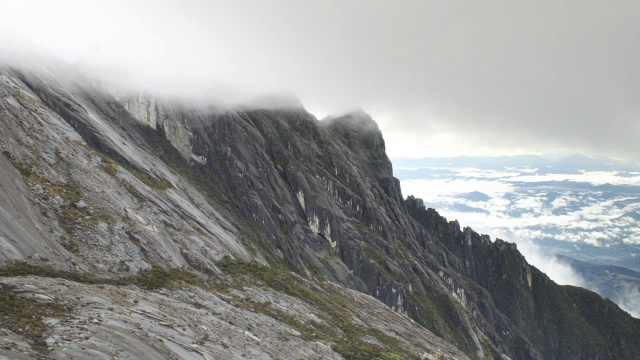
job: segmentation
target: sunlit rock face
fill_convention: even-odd
[[[51,354],[65,356],[93,349],[101,354],[113,347],[126,350],[134,358],[146,353],[182,357],[332,358],[362,356],[367,349],[418,357],[543,359],[548,358],[638,358],[638,322],[611,304],[584,290],[559,287],[542,273],[529,266],[513,244],[483,236],[447,220],[412,196],[404,200],[385,150],[384,140],[374,120],[361,111],[319,121],[298,105],[230,108],[223,110],[144,95],[113,95],[102,89],[48,74],[2,70],[0,81],[0,136],[3,192],[13,205],[1,204],[1,264],[20,276],[11,259],[70,271],[45,275],[60,277],[89,272],[103,279],[129,279],[154,269],[188,269],[216,286],[206,286],[180,278],[162,290],[139,288],[140,282],[95,284],[83,278],[80,285],[36,277],[28,278],[35,295],[58,289],[53,295],[75,310],[67,310],[90,321],[87,333],[77,334],[68,320],[52,320],[48,340]],[[69,290],[76,288],[101,300],[96,303],[69,297]],[[14,277],[2,278],[2,289],[21,291]],[[98,338],[90,344],[71,346],[73,336]],[[142,337],[140,343],[123,343],[132,332]],[[230,267],[229,258],[250,265]],[[122,322],[123,314],[137,317],[134,322]],[[106,320],[96,324],[91,320],[100,313]],[[30,339],[10,329],[10,337]],[[21,345],[24,352],[45,350]],[[123,296],[103,292],[106,285]],[[235,315],[230,320],[215,308]],[[605,314],[610,327],[600,327]],[[369,344],[350,349],[347,344]],[[625,329],[612,336],[615,326]],[[143,351],[151,343],[154,350]]]

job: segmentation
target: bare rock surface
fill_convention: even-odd
[[[157,262],[174,267],[188,265],[190,260],[214,271],[213,261],[228,255],[248,260],[252,257],[238,239],[237,232],[187,181],[173,172],[159,159],[134,143],[127,132],[113,127],[86,99],[67,92],[61,102],[72,105],[72,110],[79,113],[96,134],[132,164],[140,166],[140,171],[127,168],[90,148],[74,128],[44,103],[19,79],[4,70],[1,76],[5,86],[0,87],[0,111],[5,121],[0,122],[1,144],[15,165],[29,172],[25,183],[4,156],[0,159],[2,188],[8,201],[1,203],[6,214],[1,220],[10,222],[13,226],[2,226],[2,245],[8,249],[0,254],[0,261],[26,258],[35,255],[57,262],[71,260],[82,268],[111,274],[115,276],[133,272]],[[43,224],[42,213],[46,214],[44,222],[52,224],[52,230]],[[49,85],[55,88],[62,86],[52,79]],[[59,247],[66,244],[67,252]]]
[[[66,280],[34,277],[0,278],[0,286],[26,297],[35,297],[45,305],[54,300],[72,309],[62,317],[45,319],[50,326],[46,334],[46,341],[50,352],[49,357],[59,359],[87,358],[152,359],[184,358],[195,359],[245,358],[262,359],[343,359],[340,355],[333,351],[330,343],[304,338],[299,331],[267,315],[256,313],[233,305],[228,298],[241,303],[244,299],[257,303],[269,302],[276,312],[284,312],[302,323],[319,324],[322,315],[320,311],[298,299],[268,288],[247,287],[231,292],[223,291],[218,293],[191,287],[154,291],[142,290],[136,286],[88,285]],[[377,327],[426,360],[442,355],[458,359],[468,359],[465,355],[404,316],[396,313],[375,299],[360,293],[342,288],[363,309],[353,321]],[[0,325],[0,347],[10,347],[12,352],[0,354],[12,358],[30,358],[29,343]]]
[[[1,200],[0,205],[0,263],[18,259],[33,258],[52,258],[58,260],[60,255],[64,256],[67,251],[51,238],[49,226],[44,222],[39,210],[30,200],[30,193],[20,174],[11,164],[4,155],[0,154],[0,196]],[[57,266],[64,266],[61,262]]]
[[[559,286],[528,263],[513,244],[481,235],[446,219],[414,197],[404,198],[385,151],[383,136],[374,120],[361,110],[320,121],[300,106],[215,108],[147,96],[111,94],[87,80],[50,68],[18,70],[0,67],[0,266],[5,327],[0,332],[0,356],[47,356],[55,358],[339,358],[404,357],[498,359],[569,359],[640,358],[640,321],[588,290]],[[136,287],[150,272],[162,275],[153,292]],[[188,272],[207,284],[183,283]],[[11,312],[6,304],[14,304],[21,313]]]

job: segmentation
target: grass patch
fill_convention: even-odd
[[[172,188],[172,184],[167,180],[163,178],[155,177],[145,172],[139,170],[131,166],[127,165],[123,165],[127,170],[136,177],[142,182],[151,188],[158,191],[164,191],[168,189]]]
[[[72,272],[54,269],[50,267],[22,262],[13,262],[0,269],[0,276],[35,276],[65,279],[87,284],[120,286],[133,284],[148,290],[194,286],[210,291],[223,291],[231,286],[240,287],[246,285],[264,285],[297,298],[321,311],[320,315],[328,325],[318,324],[306,324],[289,315],[273,309],[268,302],[262,303],[236,298],[231,300],[234,305],[250,311],[267,315],[299,331],[303,339],[321,341],[332,344],[332,348],[346,359],[381,359],[386,360],[407,359],[417,357],[403,348],[399,340],[373,327],[354,324],[351,313],[358,311],[347,295],[333,285],[321,283],[317,286],[284,269],[239,261],[226,257],[217,264],[221,270],[232,277],[233,285],[211,285],[197,275],[184,268],[174,268],[166,269],[156,265],[140,271],[135,277],[116,279],[101,278],[89,273]],[[0,304],[4,312],[0,312],[2,322],[12,321],[16,329],[25,328],[17,326],[24,321],[35,321],[38,325],[29,327],[33,333],[29,336],[40,349],[46,349],[46,344],[42,342],[37,343],[46,329],[41,317],[63,314],[65,309],[49,303],[40,303],[24,302],[14,314],[7,313],[14,303],[18,301],[16,295],[2,293]],[[384,346],[374,344],[365,340],[367,336],[373,337]]]
[[[16,159],[9,153],[3,150],[3,154],[9,161],[18,171],[22,176],[26,178],[30,177],[34,174],[32,170],[33,166],[28,164],[25,164],[20,162]]]
[[[53,278],[61,278],[82,283],[91,284],[96,284],[100,283],[105,284],[116,284],[116,280],[108,279],[101,279],[90,273],[73,272],[55,269],[51,267],[39,265],[36,265],[21,261],[12,261],[14,262],[7,263],[5,267],[0,270],[0,276],[8,277],[17,276],[35,276]]]
[[[405,359],[417,357],[401,346],[400,341],[396,338],[388,335],[374,327],[358,325],[353,323],[351,313],[356,312],[355,306],[347,295],[331,285],[322,283],[311,283],[290,272],[278,267],[269,267],[256,263],[248,263],[226,257],[217,263],[218,267],[233,278],[236,286],[245,286],[257,280],[271,288],[297,298],[321,311],[323,315],[323,320],[330,326],[310,325],[302,323],[284,314],[280,314],[270,310],[266,305],[255,306],[250,310],[264,313],[294,328],[302,333],[303,338],[311,338],[334,344],[332,348],[346,359]],[[383,346],[364,341],[364,336],[372,336],[385,345]]]
[[[45,323],[44,318],[49,317],[63,317],[70,309],[57,302],[43,302],[15,294],[8,290],[2,289],[0,292],[0,324],[4,327],[24,337],[32,346],[33,350],[40,354],[44,354],[48,351],[47,344],[45,340],[45,333],[48,329],[48,325]]]
[[[206,283],[195,274],[183,268],[176,268],[166,269],[156,265],[151,267],[153,268],[140,270],[138,274],[135,278],[129,279],[130,282],[142,288],[150,290],[154,290],[162,288],[177,287],[185,285],[189,285],[199,287],[206,287]]]
[[[58,196],[66,200],[74,202],[79,201],[82,197],[82,192],[80,188],[74,185],[65,183],[53,183],[42,177],[32,170],[34,165],[20,162],[9,154],[7,152],[7,158],[12,164],[29,183],[40,185],[43,189],[44,193],[42,197],[46,200],[50,200]]]
[[[113,177],[117,177],[117,166],[116,162],[105,156],[102,156],[102,161],[100,165],[103,170],[108,174]]]
[[[148,290],[156,290],[162,288],[178,287],[188,285],[205,288],[208,287],[206,283],[194,273],[189,271],[185,268],[172,268],[166,269],[154,264],[151,268],[140,270],[136,276],[118,279],[104,278],[98,277],[88,272],[74,272],[56,269],[46,266],[32,264],[20,261],[15,261],[7,264],[5,268],[0,269],[0,276],[10,277],[11,276],[35,276],[53,278],[60,278],[86,284],[117,285],[135,285]]]
[[[106,153],[99,152],[87,147],[89,149],[102,159],[100,166],[106,173],[115,178],[118,172],[117,165],[121,166],[145,184],[151,188],[160,191],[164,191],[173,187],[171,183],[166,179],[154,176],[137,169],[131,165],[124,162],[118,162],[112,159]]]
[[[42,189],[42,193],[38,196],[45,201],[51,203],[56,202],[56,198],[62,199],[63,203],[56,207],[57,218],[61,227],[69,234],[74,234],[77,223],[85,220],[86,213],[78,209],[73,205],[83,198],[83,194],[81,188],[73,184],[65,183],[52,182],[41,176],[32,170],[33,166],[21,163],[13,158],[8,157],[12,164],[21,174],[26,182],[32,187],[38,186]]]
[[[78,243],[73,240],[65,240],[60,243],[65,249],[72,253],[77,255],[80,253],[80,249]]]

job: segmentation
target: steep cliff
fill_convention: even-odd
[[[155,269],[189,269],[205,280],[172,279],[192,286],[192,290],[164,290],[163,296],[184,303],[183,291],[202,291],[204,281],[207,295],[246,311],[261,312],[271,320],[255,320],[263,332],[269,321],[292,327],[291,317],[302,318],[292,324],[305,343],[294,344],[322,357],[335,351],[345,357],[408,356],[470,358],[557,359],[640,358],[640,322],[588,290],[558,286],[528,263],[513,244],[483,236],[446,220],[411,196],[403,201],[398,180],[394,178],[382,135],[374,121],[362,111],[320,121],[298,106],[270,109],[243,107],[221,111],[205,106],[140,95],[114,97],[102,89],[59,77],[56,73],[3,70],[0,80],[2,118],[0,143],[4,151],[0,165],[8,170],[3,189],[17,205],[5,211],[2,221],[23,217],[17,230],[4,226],[1,235],[4,256],[0,260],[17,275],[27,274],[68,278],[85,283],[89,291],[100,291],[92,286],[142,286],[137,277]],[[400,318],[374,317],[382,304],[396,312]],[[132,291],[132,295],[155,305],[157,294]],[[297,301],[302,304],[290,313],[272,309],[271,304],[284,304],[284,308]],[[306,357],[300,354],[262,351],[273,357]],[[31,277],[37,288],[46,290],[51,284]],[[350,316],[332,310],[331,301],[344,308]],[[416,328],[424,339],[412,344],[412,333]],[[264,291],[274,292],[265,308]],[[308,311],[320,321],[303,320]],[[90,272],[99,279],[77,276]],[[37,267],[8,261],[26,261]],[[334,344],[330,349],[313,344]],[[45,266],[59,272],[38,270]]]

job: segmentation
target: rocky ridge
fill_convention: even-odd
[[[3,265],[16,261],[64,270],[66,274],[92,273],[103,281],[51,280],[47,277],[2,278],[3,289],[18,289],[16,281],[32,286],[34,292],[63,302],[72,310],[46,330],[48,356],[63,357],[63,351],[107,354],[116,348],[135,358],[171,355],[177,357],[230,355],[268,358],[359,357],[372,347],[378,356],[473,358],[554,359],[640,358],[640,345],[634,335],[640,324],[614,305],[585,290],[558,286],[528,264],[512,243],[491,240],[440,216],[412,196],[404,200],[385,152],[384,140],[373,119],[360,112],[320,121],[301,108],[268,109],[240,108],[222,111],[144,96],[113,96],[103,90],[50,73],[5,70],[0,76],[2,190],[11,203],[3,202],[0,235]],[[136,311],[150,311],[157,318],[109,330],[98,328],[83,335],[96,339],[82,346],[56,339],[75,336],[68,318],[81,316],[85,327],[94,315],[79,315],[91,308],[81,299],[69,300],[74,290],[101,299],[93,310],[119,302],[107,293],[125,291],[134,303],[124,303],[107,313],[112,321]],[[206,284],[172,280],[159,290],[110,282],[133,278],[155,267],[196,271]],[[219,306],[243,319],[239,328],[260,327],[248,335],[225,326],[213,334],[194,329],[224,320],[214,311],[204,320],[187,298],[207,297],[203,310]],[[180,319],[181,334],[162,329],[159,298],[176,303],[165,316]],[[125,340],[133,327],[150,329],[136,332],[140,342],[108,342],[101,331],[114,331]],[[230,258],[258,269],[279,269],[276,276],[266,276],[264,271],[231,271]],[[340,297],[336,293],[349,294],[343,301],[347,313],[332,313],[323,305]],[[205,335],[215,341],[202,352],[190,345]],[[33,356],[26,339],[14,349]],[[5,339],[20,338],[20,333],[7,328]],[[55,281],[65,283],[59,294],[51,293]],[[244,303],[263,299],[267,306]],[[354,326],[363,331],[361,336],[350,330]],[[155,346],[155,351],[140,351],[146,346]],[[250,316],[262,308],[262,317]]]

